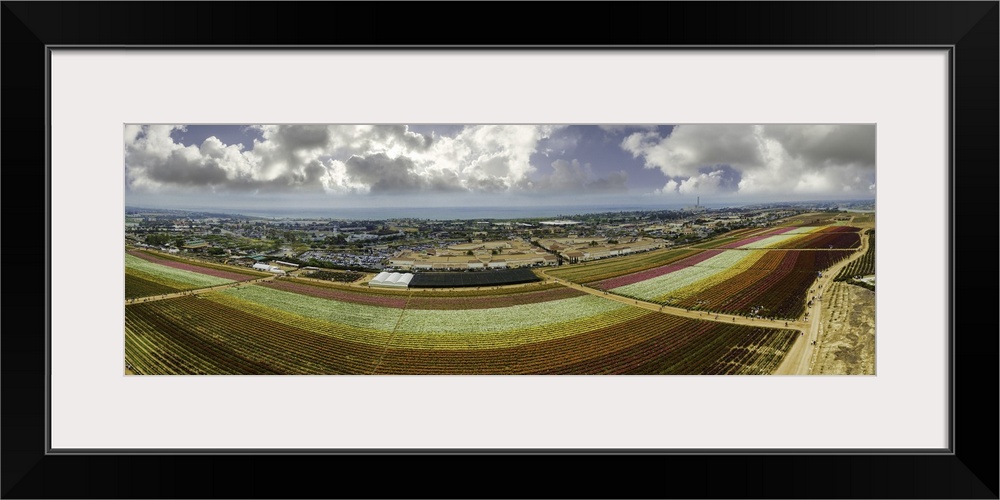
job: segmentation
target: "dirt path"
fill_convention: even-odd
[[[815,295],[816,297],[811,308],[807,311],[810,318],[809,325],[809,330],[806,336],[797,339],[775,372],[775,374],[784,374],[805,375],[811,373],[817,348],[812,342],[819,342],[822,324],[822,317],[823,293],[829,290],[834,277],[848,264],[866,253],[868,249],[868,239],[862,235],[862,247],[850,257],[836,264],[825,271],[822,278],[818,278],[810,288],[810,296]]]
[[[538,275],[562,285],[608,299],[658,312],[694,319],[779,328],[795,329],[805,333],[796,339],[774,374],[791,374],[804,375],[810,373],[816,349],[812,342],[818,341],[821,327],[822,301],[822,294],[842,268],[868,251],[868,239],[862,235],[862,246],[854,254],[824,271],[822,277],[816,279],[810,288],[810,292],[806,299],[814,295],[818,297],[799,321],[789,321],[785,327],[785,321],[772,321],[725,314],[718,314],[694,311],[635,300],[552,277],[546,274],[545,270],[537,270]],[[809,321],[804,320],[808,315]]]

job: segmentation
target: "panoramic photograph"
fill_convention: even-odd
[[[142,375],[875,375],[875,294],[876,126],[872,124],[129,124],[124,126],[124,374]]]

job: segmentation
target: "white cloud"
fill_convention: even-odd
[[[715,194],[735,192],[762,195],[811,194],[866,194],[875,179],[875,127],[871,125],[679,125],[665,138],[654,132],[635,132],[624,138],[619,147],[643,161],[646,168],[658,169],[667,177],[678,180],[676,187],[678,192],[688,194]],[[657,193],[673,192],[669,183]]]
[[[330,194],[467,190],[471,191],[500,192],[518,189],[534,170],[529,158],[537,151],[539,141],[551,136],[558,126],[485,125],[464,127],[455,137],[422,135],[411,131],[404,125],[253,125],[262,135],[250,148],[223,144],[217,137],[209,137],[198,147],[175,143],[170,134],[180,126],[126,126],[125,133],[127,186],[130,190],[154,192],[203,190],[252,192],[263,191],[316,191]]]

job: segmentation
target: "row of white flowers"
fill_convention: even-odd
[[[789,234],[784,234],[772,236],[738,247],[742,249],[760,249],[767,248],[773,245],[788,243],[791,240],[803,237],[801,234]]]
[[[750,252],[735,250],[728,250],[696,265],[643,281],[636,283],[615,288],[614,292],[619,294],[648,300],[671,293],[676,290],[692,285],[733,267],[738,266],[746,259],[750,262],[754,262],[760,257]]]
[[[154,281],[167,280],[197,287],[205,287],[218,285],[235,282],[231,280],[161,265],[127,254],[126,253],[125,258],[126,270],[133,270],[138,271],[153,278]]]
[[[397,328],[398,332],[435,333],[494,333],[515,329],[528,328],[581,319],[617,310],[629,306],[591,295],[550,301],[538,303],[487,309],[449,310],[406,310]]]
[[[343,324],[355,327],[389,331],[393,330],[401,314],[401,309],[342,302],[258,286],[248,286],[228,289],[223,292],[241,299],[305,317]]]
[[[447,310],[410,310],[350,303],[314,297],[258,286],[248,286],[222,291],[227,295],[296,315],[362,328],[389,331],[421,333],[491,333],[549,325],[592,317],[627,307],[623,304],[590,295],[531,304],[485,309]]]
[[[801,226],[784,233],[782,234],[791,235],[809,234],[825,229],[825,226]]]

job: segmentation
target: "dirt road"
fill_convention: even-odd
[[[813,301],[813,306],[807,311],[810,318],[808,333],[803,337],[799,337],[793,345],[774,374],[804,375],[810,373],[817,349],[813,342],[818,341],[822,324],[821,317],[823,300],[820,298],[840,271],[844,267],[867,252],[869,239],[863,236],[861,249],[850,257],[836,264],[824,272],[823,277],[817,279],[811,287],[812,292],[810,296],[814,295],[818,298]]]

